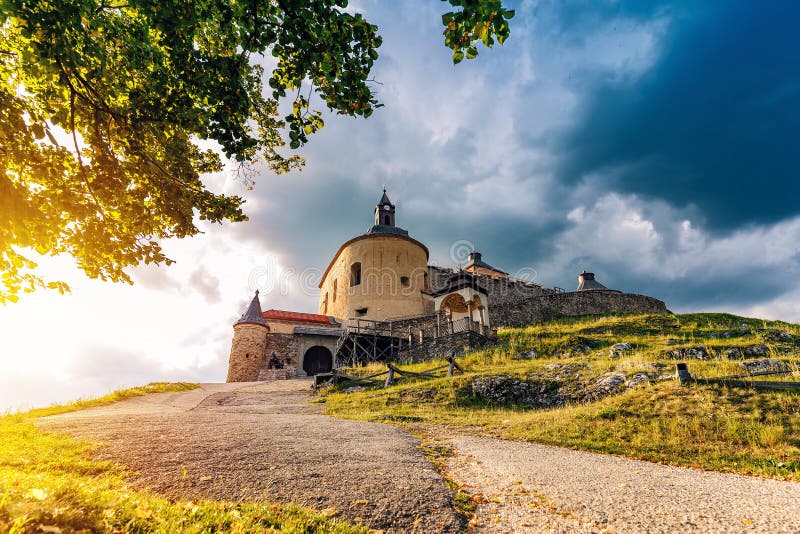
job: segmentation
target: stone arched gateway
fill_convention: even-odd
[[[324,346],[316,345],[308,349],[303,356],[303,369],[308,376],[313,376],[318,373],[331,372],[333,365],[333,356],[331,351]]]

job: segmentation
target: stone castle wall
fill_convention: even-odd
[[[226,382],[239,382],[256,381],[265,362],[265,354],[269,332],[268,327],[256,324],[241,323],[235,325],[230,355],[229,366]]]
[[[446,358],[452,352],[455,357],[457,357],[468,351],[476,350],[494,342],[494,341],[473,331],[466,331],[458,333],[427,340],[421,343],[410,346],[399,353],[396,359],[400,361],[404,361],[419,362]]]
[[[330,265],[320,285],[318,314],[333,316],[340,321],[358,317],[365,319],[383,321],[392,317],[416,315],[426,312],[422,295],[427,271],[428,252],[422,244],[408,237],[389,234],[371,234],[352,239],[343,245]],[[357,285],[351,285],[351,268],[356,262],[361,264],[361,282]],[[356,310],[366,310],[362,314]],[[408,285],[402,284],[405,279]]]
[[[480,274],[475,274],[479,284],[487,291],[489,310],[494,306],[499,306],[543,295],[554,294],[553,290],[534,283],[511,278],[497,278]],[[432,266],[429,267],[430,289],[434,292],[446,286],[449,278],[457,274],[456,270]]]
[[[270,333],[267,337],[263,367],[267,367],[270,358],[273,352],[276,353],[276,357],[284,362],[286,366],[297,367],[297,346],[298,342],[297,337],[292,334],[278,333]]]
[[[520,326],[549,320],[560,317],[586,315],[652,313],[670,313],[663,301],[644,295],[625,293],[612,290],[593,290],[588,291],[561,293],[553,293],[493,306],[490,303],[489,312],[494,326]]]

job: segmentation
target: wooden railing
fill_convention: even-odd
[[[463,369],[456,361],[453,355],[446,358],[447,364],[438,366],[424,371],[413,372],[399,368],[391,363],[387,363],[387,370],[363,377],[348,375],[336,369],[329,373],[316,374],[314,378],[314,389],[326,385],[354,387],[361,385],[373,387],[382,385],[388,387],[395,384],[403,378],[440,378],[435,373],[448,369],[445,376],[452,377],[456,371],[463,373]],[[383,375],[387,378],[382,379]]]

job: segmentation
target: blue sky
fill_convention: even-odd
[[[442,43],[440,16],[448,5],[434,0],[396,2],[364,0],[351,5],[380,27],[384,42],[374,73],[376,93],[385,105],[368,120],[326,115],[326,126],[301,150],[308,162],[303,172],[277,177],[263,172],[250,192],[229,172],[207,178],[212,189],[245,195],[250,222],[210,227],[199,238],[165,244],[177,264],[169,268],[136,268],[132,273],[137,285],[127,288],[83,279],[64,258],[53,261],[73,285],[73,295],[37,294],[0,311],[0,332],[9,348],[0,361],[0,408],[45,403],[157,379],[224,380],[232,324],[257,286],[261,289],[263,307],[315,311],[317,297],[311,282],[343,241],[367,229],[383,183],[398,209],[397,222],[429,247],[433,264],[455,266],[451,245],[462,240],[474,244],[488,262],[512,273],[525,273],[544,285],[573,288],[578,271],[590,268],[606,286],[661,297],[673,311],[724,311],[800,322],[800,162],[800,39],[796,33],[800,5],[794,2],[694,1],[677,2],[555,1],[517,2],[510,41],[455,67]]]

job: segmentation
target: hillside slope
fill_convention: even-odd
[[[678,465],[788,479],[800,481],[800,395],[796,391],[768,391],[721,385],[681,385],[672,379],[676,362],[685,361],[695,377],[719,377],[775,369],[792,371],[777,380],[799,380],[800,326],[722,314],[690,314],[593,317],[564,319],[528,327],[500,330],[500,345],[467,355],[461,361],[467,372],[454,378],[410,380],[385,389],[376,388],[350,393],[331,391],[322,398],[331,414],[355,419],[390,422],[415,429],[443,428],[460,432],[558,445]],[[400,366],[410,370],[431,368],[433,363]]]

